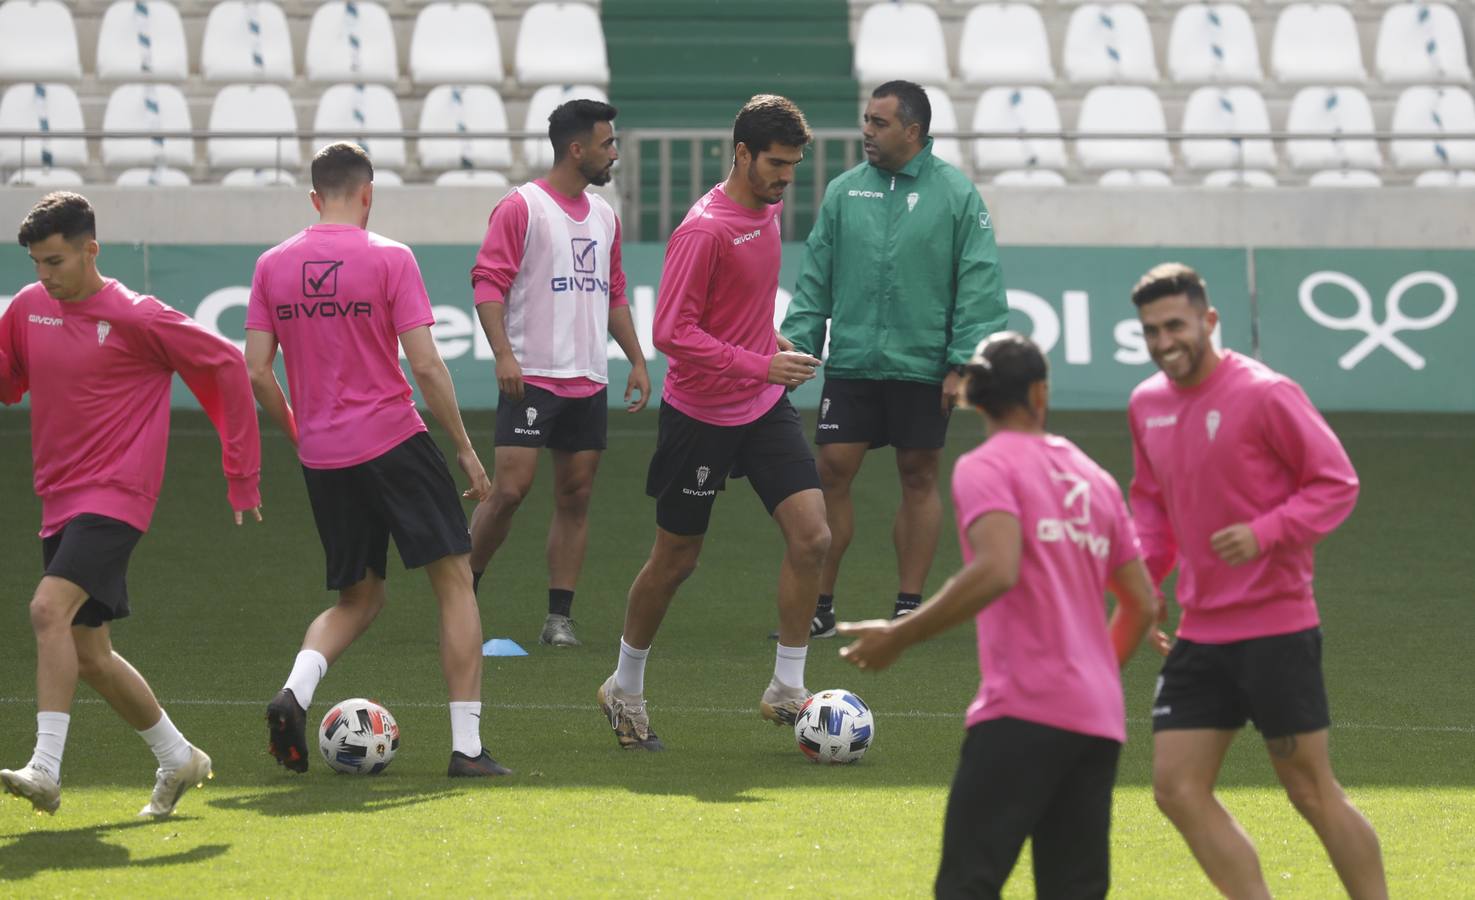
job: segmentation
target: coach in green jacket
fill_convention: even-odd
[[[905,615],[917,606],[938,542],[942,513],[937,481],[941,451],[964,365],[984,337],[1005,327],[1008,309],[990,215],[971,181],[956,168],[932,155],[930,104],[923,89],[909,81],[891,81],[876,88],[866,108],[862,132],[867,162],[835,178],[828,186],[817,221],[807,241],[797,287],[781,330],[797,350],[819,356],[829,323],[829,347],[816,443],[832,542],[822,575],[812,637],[834,635],[833,600],[840,562],[854,532],[850,486],[868,449],[893,444],[903,494],[893,527],[899,580],[893,616]]]

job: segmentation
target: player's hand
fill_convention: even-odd
[[[646,407],[651,390],[648,370],[645,365],[640,366],[632,369],[628,378],[624,394],[624,399],[627,413],[636,413]],[[638,394],[637,398],[632,401],[632,394]]]
[[[963,376],[955,371],[949,371],[942,382],[941,397],[941,406],[944,416],[949,415],[952,409],[961,403],[961,392]]]
[[[458,464],[470,482],[471,487],[463,492],[463,498],[480,501],[486,499],[491,493],[491,483],[474,449],[467,447],[457,452],[457,460]]]
[[[520,402],[524,394],[524,385],[521,367],[514,355],[510,352],[496,356],[495,371],[499,390],[508,396],[511,400]]]
[[[840,649],[840,657],[862,670],[880,672],[895,662],[905,648],[901,641],[897,639],[889,621],[880,619],[857,622],[845,622],[837,624],[837,633],[842,636],[856,638],[855,642]]]
[[[234,510],[234,523],[238,526],[242,525],[244,520],[244,514],[248,511],[254,515],[254,520],[261,523],[262,519],[261,506],[259,505],[248,510]]]
[[[795,344],[776,331],[775,334],[778,350],[787,352],[795,350]]]
[[[1159,593],[1155,593],[1156,607],[1154,617],[1156,627],[1152,629],[1151,639],[1153,646],[1161,656],[1166,657],[1172,648],[1173,640],[1166,632],[1162,626],[1166,625],[1168,618],[1168,606],[1166,598]]]
[[[1260,555],[1260,546],[1249,524],[1239,523],[1222,529],[1211,536],[1211,548],[1227,565],[1236,566],[1252,561]]]
[[[815,377],[816,371],[821,364],[820,359],[798,352],[781,350],[771,358],[767,381],[771,384],[780,384],[789,387],[795,387]]]

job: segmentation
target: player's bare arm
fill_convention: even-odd
[[[624,353],[631,366],[631,371],[628,377],[624,395],[627,413],[639,412],[647,405],[651,390],[648,368],[637,336],[629,307],[626,305],[610,309],[608,331]]]
[[[513,350],[506,328],[506,298],[501,302],[487,302],[476,305],[477,313],[495,358],[495,371],[499,390],[516,402],[523,398],[524,386],[521,367]]]
[[[462,495],[468,499],[483,500],[490,494],[490,480],[472,445],[459,410],[451,377],[431,337],[429,326],[420,326],[400,334],[400,342],[410,363],[412,375],[434,418],[451,437],[456,449],[457,463],[470,482],[470,486]],[[482,304],[482,306],[501,306],[501,304]]]
[[[253,393],[259,405],[289,438],[295,447],[298,442],[298,433],[294,415],[275,374],[274,363],[279,345],[274,335],[268,332],[248,329],[245,352],[246,363]]]
[[[1160,618],[1165,605],[1152,586],[1145,566],[1140,559],[1133,559],[1112,573],[1106,586],[1118,601],[1109,622],[1111,640],[1120,666],[1124,667],[1140,645],[1145,634]],[[1158,635],[1166,639],[1159,630]]]
[[[810,355],[793,351],[781,350],[771,358],[767,380],[768,383],[790,386],[797,386],[815,377],[818,368],[821,364],[820,360]]]

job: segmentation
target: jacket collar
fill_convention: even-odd
[[[872,167],[884,175],[902,175],[912,178],[918,177],[925,165],[932,156],[933,138],[929,136],[917,153],[899,170],[893,173],[874,165]]]

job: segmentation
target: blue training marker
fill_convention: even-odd
[[[527,656],[528,652],[514,640],[503,638],[494,638],[486,641],[482,647],[482,656],[499,657],[512,657]]]

